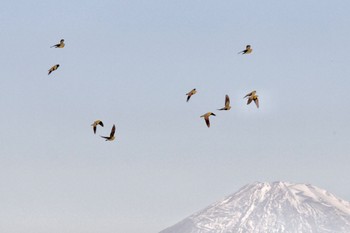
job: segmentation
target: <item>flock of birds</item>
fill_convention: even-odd
[[[244,98],[248,98],[247,103],[248,106],[253,100],[256,105],[258,109],[259,107],[259,102],[258,95],[256,95],[256,91],[254,90],[246,95]],[[211,116],[216,116],[215,114],[211,112],[208,112],[199,117],[203,117],[206,123],[207,127],[210,127],[210,123],[209,118]],[[221,110],[226,110],[226,111],[231,109],[230,103],[230,99],[228,95],[226,93],[225,98],[225,106],[222,108],[216,110],[218,110],[223,111]],[[198,90],[194,89],[192,90],[186,94],[187,96],[187,102],[190,100],[191,96],[197,93],[197,91]]]
[[[256,105],[257,108],[259,108],[259,102],[258,95],[256,95],[256,91],[254,90],[246,95],[244,98],[248,98],[247,103],[248,106],[253,100]],[[209,118],[211,116],[217,116],[212,112],[208,112],[199,117],[203,117],[205,121],[208,128],[210,127],[210,123]],[[230,103],[230,99],[228,95],[226,93],[225,100],[225,105],[223,108],[217,109],[220,110],[226,110],[226,111],[231,109]],[[251,45],[246,45],[246,49],[238,53],[239,54],[250,54],[252,51]],[[191,96],[192,96],[197,93],[196,87],[186,94],[187,96],[187,102],[190,100]]]
[[[105,141],[113,141],[115,138],[114,133],[115,135],[115,128],[116,130],[114,123],[113,125],[109,136],[100,136],[105,139],[107,140]],[[97,120],[91,125],[93,128],[94,134],[96,134],[97,126],[99,125],[103,127],[105,126],[101,120]],[[64,48],[65,46],[64,39],[61,39],[59,43],[52,46],[49,48]],[[54,71],[58,69],[60,65],[58,64],[57,64],[53,66],[48,70],[48,75],[49,75]]]
[[[253,100],[257,108],[259,108],[259,102],[258,95],[256,95],[256,91],[254,90],[246,95],[244,98],[248,98],[247,103],[248,106]],[[116,138],[114,137],[116,128],[114,123],[113,125],[109,136],[99,136],[103,138],[107,141],[112,141]],[[212,112],[208,112],[199,117],[203,117],[205,121],[208,128],[210,127],[210,123],[209,118],[211,116],[217,116]],[[221,111],[223,110],[227,111],[231,109],[229,96],[226,93],[225,100],[225,105],[223,108],[217,109]],[[96,120],[91,125],[93,129],[94,134],[96,134],[97,128],[98,124],[99,125],[104,128],[104,123],[100,120]],[[252,50],[251,45],[246,45],[246,49],[245,49],[237,54],[248,54],[252,53]],[[64,48],[65,46],[64,39],[61,39],[59,43],[52,46],[50,47],[53,48]],[[190,92],[186,93],[187,97],[187,102],[190,100],[191,96],[192,96],[197,93],[196,87],[190,91]],[[48,70],[48,75],[49,75],[54,71],[58,69],[60,65],[58,64],[57,64],[53,66]]]

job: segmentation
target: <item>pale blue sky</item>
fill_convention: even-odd
[[[347,94],[350,84],[350,32],[349,1],[327,1],[305,0],[283,1],[207,1],[201,0],[153,1],[44,1],[2,1],[0,10],[1,38],[0,100],[2,129],[0,135],[0,231],[8,233],[141,233],[155,233],[177,222],[183,218],[247,184],[257,181],[283,181],[309,183],[327,190],[344,199],[350,200],[349,172],[350,156],[350,107]],[[257,90],[262,108],[257,109],[252,105],[247,106],[243,96],[253,90]],[[106,142],[97,135],[107,135],[115,122],[117,128],[115,142]],[[218,115],[211,118],[211,129],[207,128],[199,116],[212,110]],[[223,106],[225,93],[231,96],[232,109],[228,112],[215,111]],[[93,135],[90,124],[97,119],[102,119],[106,126]],[[251,55],[236,55],[249,43],[254,48]],[[196,87],[198,92],[187,104],[185,93]],[[63,38],[67,41],[64,49],[49,48]],[[47,70],[58,62],[61,66],[48,77]]]

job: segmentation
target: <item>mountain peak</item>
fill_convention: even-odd
[[[316,232],[335,233],[350,233],[350,203],[337,197],[330,193],[324,190],[309,184],[297,184],[277,181],[272,183],[264,182],[257,182],[245,186],[235,193],[190,216],[177,224],[160,232],[161,233],[244,233],[252,232],[259,233],[301,232],[306,233]]]

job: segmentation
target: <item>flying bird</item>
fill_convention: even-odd
[[[254,101],[258,109],[259,107],[259,102],[258,95],[256,95],[256,91],[255,90],[247,94],[244,98],[247,98],[248,97],[247,105],[248,105],[253,101]]]
[[[190,100],[191,96],[197,93],[196,88],[195,88],[186,94],[188,97],[187,98],[187,102]]]
[[[56,44],[50,47],[51,48],[55,47],[56,48],[64,48],[65,45],[64,40],[65,39],[61,39],[59,44]]]
[[[227,94],[225,97],[225,107],[224,107],[220,109],[217,110],[230,110],[231,109],[229,96]]]
[[[242,55],[245,54],[250,54],[251,53],[253,49],[252,50],[251,45],[246,45],[246,49],[238,53],[238,54],[242,53]]]
[[[206,124],[208,128],[210,127],[210,123],[209,118],[211,115],[216,116],[214,113],[210,112],[209,112],[205,114],[200,117],[204,117]]]
[[[57,70],[60,65],[58,64],[57,64],[53,66],[48,70],[48,75],[50,75],[53,71]]]
[[[111,130],[110,135],[111,136],[100,136],[105,139],[107,140],[105,141],[113,141],[115,138],[114,133],[115,135],[115,126],[114,124]]]
[[[104,127],[103,122],[100,120],[96,120],[96,122],[95,120],[91,126],[93,127],[94,134],[96,134],[96,129],[98,124],[99,125],[103,127]]]

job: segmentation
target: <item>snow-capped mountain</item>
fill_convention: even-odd
[[[326,191],[311,185],[305,184],[296,184],[283,182],[265,183],[258,183],[258,182],[242,188],[237,192],[210,206],[192,215],[171,227],[159,232],[162,233],[283,233],[350,233],[350,203],[339,198]]]

